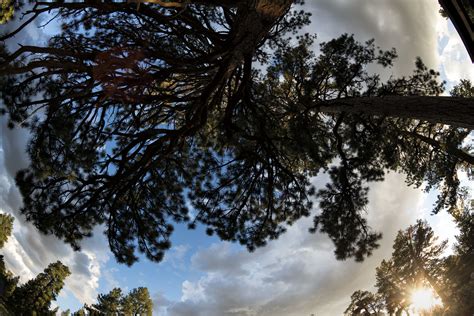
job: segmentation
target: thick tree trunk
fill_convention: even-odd
[[[388,96],[384,97],[371,97],[351,98],[332,100],[318,104],[317,107],[321,112],[330,113],[338,113],[342,112],[353,113],[361,113],[369,115],[406,118],[409,118],[438,123],[474,130],[474,99],[470,98],[419,96]]]

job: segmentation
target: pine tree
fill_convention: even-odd
[[[12,0],[2,0],[0,4],[0,24],[3,24],[7,22],[13,17],[14,11],[14,1]]]
[[[448,298],[446,304],[449,308],[447,308],[447,315],[467,315],[474,310],[474,303],[472,299],[474,296],[474,214],[473,205],[466,203],[454,213],[455,220],[460,230],[455,247],[454,254],[445,259],[445,263],[444,285],[448,294]]]
[[[349,306],[345,311],[345,315],[378,315],[382,313],[384,306],[382,298],[379,294],[375,294],[367,291],[362,291],[358,290],[352,294],[351,298],[351,302]]]
[[[121,303],[123,299],[122,290],[119,288],[115,288],[107,294],[99,294],[97,300],[97,304],[94,304],[93,307],[102,313],[108,315],[117,315],[122,312],[122,305]]]
[[[3,248],[5,244],[12,233],[14,217],[8,214],[0,214],[0,248]]]
[[[91,236],[94,226],[104,224],[111,249],[120,263],[134,264],[140,251],[153,261],[160,261],[169,247],[174,222],[188,222],[190,229],[201,223],[224,240],[239,242],[252,250],[280,236],[290,224],[311,214],[313,200],[319,201],[321,212],[314,219],[312,230],[327,233],[335,245],[337,259],[354,258],[361,261],[377,247],[382,234],[371,230],[362,214],[368,202],[368,182],[383,180],[387,169],[405,172],[411,184],[441,191],[435,212],[456,205],[459,189],[458,170],[472,171],[474,159],[463,143],[473,126],[474,111],[472,99],[460,97],[440,97],[445,85],[438,81],[439,73],[429,69],[418,58],[413,75],[382,82],[379,76],[368,72],[372,64],[390,68],[396,56],[395,50],[380,51],[373,42],[360,43],[348,34],[322,44],[319,57],[312,52],[313,37],[308,35],[292,41],[286,37],[308,23],[308,14],[295,14],[290,8],[301,1],[282,0],[193,1],[142,3],[137,11],[136,4],[92,2],[81,3],[41,2],[32,9],[31,13],[57,12],[65,27],[43,47],[23,46],[14,52],[0,51],[0,91],[11,125],[29,126],[32,136],[28,149],[32,165],[19,172],[16,179],[24,200],[23,214],[43,232],[55,234],[79,250],[81,239]],[[326,187],[311,188],[311,177],[326,171],[331,179]],[[254,68],[256,60],[269,67],[265,73]],[[191,206],[198,215],[191,220],[189,215]],[[0,38],[7,41],[14,32]]]
[[[57,296],[64,284],[64,279],[71,274],[70,273],[69,269],[59,261],[51,264],[41,273],[35,278],[16,288],[9,299],[7,304],[12,312],[16,315],[34,314],[39,315],[49,315],[55,312],[50,310],[51,302],[56,299]]]
[[[126,316],[133,316],[137,315],[144,316],[151,316],[153,311],[153,303],[151,299],[147,288],[143,287],[139,287],[130,291],[128,295],[123,298],[122,303],[122,313]]]

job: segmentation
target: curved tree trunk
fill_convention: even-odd
[[[338,113],[342,112],[353,113],[361,113],[370,115],[417,119],[431,122],[444,124],[474,130],[474,99],[470,98],[450,97],[422,96],[387,96],[383,97],[371,97],[349,98],[326,101],[315,105],[321,112],[330,113]]]

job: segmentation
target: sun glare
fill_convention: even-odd
[[[439,298],[438,299],[432,289],[426,288],[419,288],[412,291],[411,298],[411,306],[414,310],[419,311],[428,311],[433,308],[437,306],[441,306],[443,304]]]

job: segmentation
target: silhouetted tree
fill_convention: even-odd
[[[401,315],[409,310],[411,302],[410,294],[413,289],[424,287],[431,288],[442,300],[442,306],[437,306],[429,315],[467,315],[474,310],[472,299],[474,292],[474,253],[473,249],[474,233],[474,217],[472,211],[472,205],[469,205],[466,195],[464,195],[457,209],[451,211],[460,230],[455,247],[455,253],[446,257],[442,256],[447,242],[437,242],[437,238],[427,223],[418,219],[416,224],[398,233],[393,246],[394,250],[389,260],[383,260],[376,270],[376,285],[378,296],[366,291],[356,291],[351,298],[351,303],[345,313],[352,315],[359,315],[365,312],[374,313],[367,308],[366,302],[383,302],[383,307],[377,312],[385,312],[391,315]]]
[[[375,294],[368,291],[362,291],[358,290],[352,294],[351,298],[351,302],[349,306],[344,313],[347,315],[362,315],[366,316],[375,315],[382,315],[384,307],[384,303],[382,298],[379,294]]]
[[[50,305],[64,285],[64,280],[70,273],[68,268],[59,261],[50,265],[41,273],[35,278],[20,286],[18,286],[19,277],[15,277],[11,272],[6,269],[3,256],[0,256],[0,314],[5,316],[12,315],[56,315],[57,309],[50,310]],[[7,240],[10,236],[13,228],[13,216],[6,214],[0,214],[0,248],[2,248]]]
[[[242,243],[251,250],[284,233],[286,226],[311,213],[313,197],[319,198],[321,212],[316,215],[312,231],[326,232],[336,245],[336,255],[340,260],[352,257],[361,260],[376,248],[380,233],[371,231],[361,213],[367,203],[367,182],[383,180],[386,168],[406,172],[411,184],[441,189],[436,211],[449,207],[457,201],[459,183],[456,170],[473,168],[473,156],[461,146],[474,122],[473,101],[467,98],[438,97],[444,86],[436,81],[439,74],[429,69],[418,59],[413,76],[381,82],[379,75],[367,73],[369,64],[391,67],[396,51],[379,51],[371,40],[362,44],[347,35],[322,44],[320,57],[311,52],[312,36],[301,36],[295,45],[286,36],[308,22],[307,14],[290,14],[291,0],[217,1],[195,0],[184,3],[160,1],[156,4],[107,3],[92,1],[85,3],[36,3],[29,13],[33,18],[45,12],[57,12],[63,23],[63,31],[51,39],[46,47],[22,46],[15,52],[0,52],[1,95],[12,126],[18,124],[29,127],[33,136],[28,150],[32,162],[31,167],[18,173],[17,182],[24,198],[23,212],[42,232],[54,234],[78,248],[81,239],[90,235],[95,225],[104,224],[111,249],[119,261],[131,264],[137,260],[136,248],[152,260],[160,261],[169,245],[174,222],[188,221],[191,228],[201,222],[223,239]],[[310,186],[310,178],[322,171],[328,172],[331,182],[320,190]],[[258,61],[269,67],[265,72],[256,71],[254,65]],[[189,205],[195,209],[197,215],[190,222]],[[1,37],[7,41],[16,31]]]
[[[398,271],[392,260],[383,260],[378,268],[376,268],[376,285],[378,292],[383,299],[385,308],[389,315],[402,315],[402,313],[408,309],[410,303],[409,300],[409,285],[403,283],[402,277],[398,275]]]
[[[455,220],[460,231],[454,251],[454,254],[445,259],[445,266],[444,285],[448,294],[448,298],[444,305],[448,306],[446,315],[467,315],[474,310],[474,303],[472,299],[474,296],[474,214],[472,201],[470,201],[471,206],[466,200],[466,203],[460,207],[454,215]]]
[[[438,243],[433,231],[426,221],[418,220],[416,224],[411,226],[404,231],[399,232],[394,242],[393,248],[392,259],[398,276],[405,286],[410,284],[414,287],[419,287],[425,284],[434,289],[437,295],[441,297],[444,303],[447,301],[445,294],[441,286],[442,280],[442,262],[441,255],[446,248],[447,240]]]

